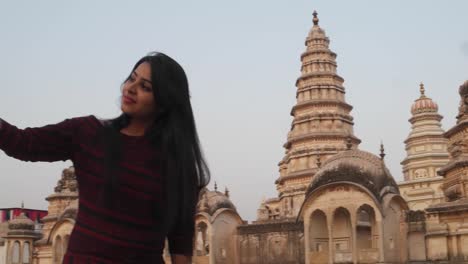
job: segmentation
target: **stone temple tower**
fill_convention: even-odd
[[[297,216],[298,211],[304,199],[305,189],[310,183],[318,168],[329,157],[349,148],[356,148],[360,141],[353,133],[353,118],[350,113],[353,107],[345,102],[345,89],[343,85],[344,79],[337,74],[336,54],[329,49],[329,40],[324,31],[319,25],[319,20],[315,11],[313,17],[313,26],[305,40],[306,51],[301,54],[301,74],[296,83],[297,90],[296,95],[297,101],[291,111],[293,119],[290,131],[287,136],[287,141],[284,145],[286,154],[279,164],[280,177],[275,182],[280,197],[265,201],[264,204],[276,218],[288,218]]]
[[[442,117],[438,112],[438,105],[430,98],[425,95],[425,89],[422,83],[420,85],[420,96],[413,104],[411,108],[412,117],[408,120],[412,125],[412,129],[405,141],[407,154],[406,158],[401,163],[403,167],[404,181],[398,184],[402,195],[408,203],[411,210],[423,210],[430,205],[444,201],[444,196],[441,189],[444,179],[442,176],[437,175],[438,170],[449,161],[447,146],[448,141],[444,136],[444,131],[441,127],[441,122]]]
[[[445,177],[445,180],[442,188],[448,201],[463,200],[468,204],[468,177],[465,175],[468,175],[468,80],[462,85],[460,86],[459,91],[461,98],[459,109],[459,113],[457,116],[457,123],[455,126],[445,133],[445,135],[448,139],[448,149],[450,156],[450,162],[440,169],[439,174]]]
[[[460,100],[459,113],[457,116],[457,123],[444,134],[448,141],[449,162],[438,171],[438,174],[444,177],[444,181],[442,188],[445,197],[445,201],[426,208],[426,229],[425,240],[427,248],[427,260],[444,260],[448,263],[468,263],[468,176],[468,80],[459,87]]]

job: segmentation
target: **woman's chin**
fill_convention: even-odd
[[[121,107],[121,111],[126,114],[128,115],[132,115],[132,114],[134,111],[127,106],[126,105],[122,105]]]

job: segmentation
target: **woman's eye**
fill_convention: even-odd
[[[143,86],[145,85],[142,86],[143,90],[148,92],[152,91],[152,88],[147,86]]]

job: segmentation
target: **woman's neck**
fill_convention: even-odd
[[[126,135],[133,136],[142,136],[144,135],[147,128],[149,127],[150,123],[150,122],[136,119],[132,118],[130,121],[130,122],[126,127],[122,128],[120,132]]]

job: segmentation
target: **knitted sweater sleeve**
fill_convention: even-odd
[[[71,159],[76,148],[76,138],[77,131],[80,126],[82,118],[66,119],[59,123],[36,128],[30,128],[20,129],[1,119],[0,120],[0,149],[4,151],[8,156],[24,161],[45,161],[50,162],[62,160],[63,161]]]

